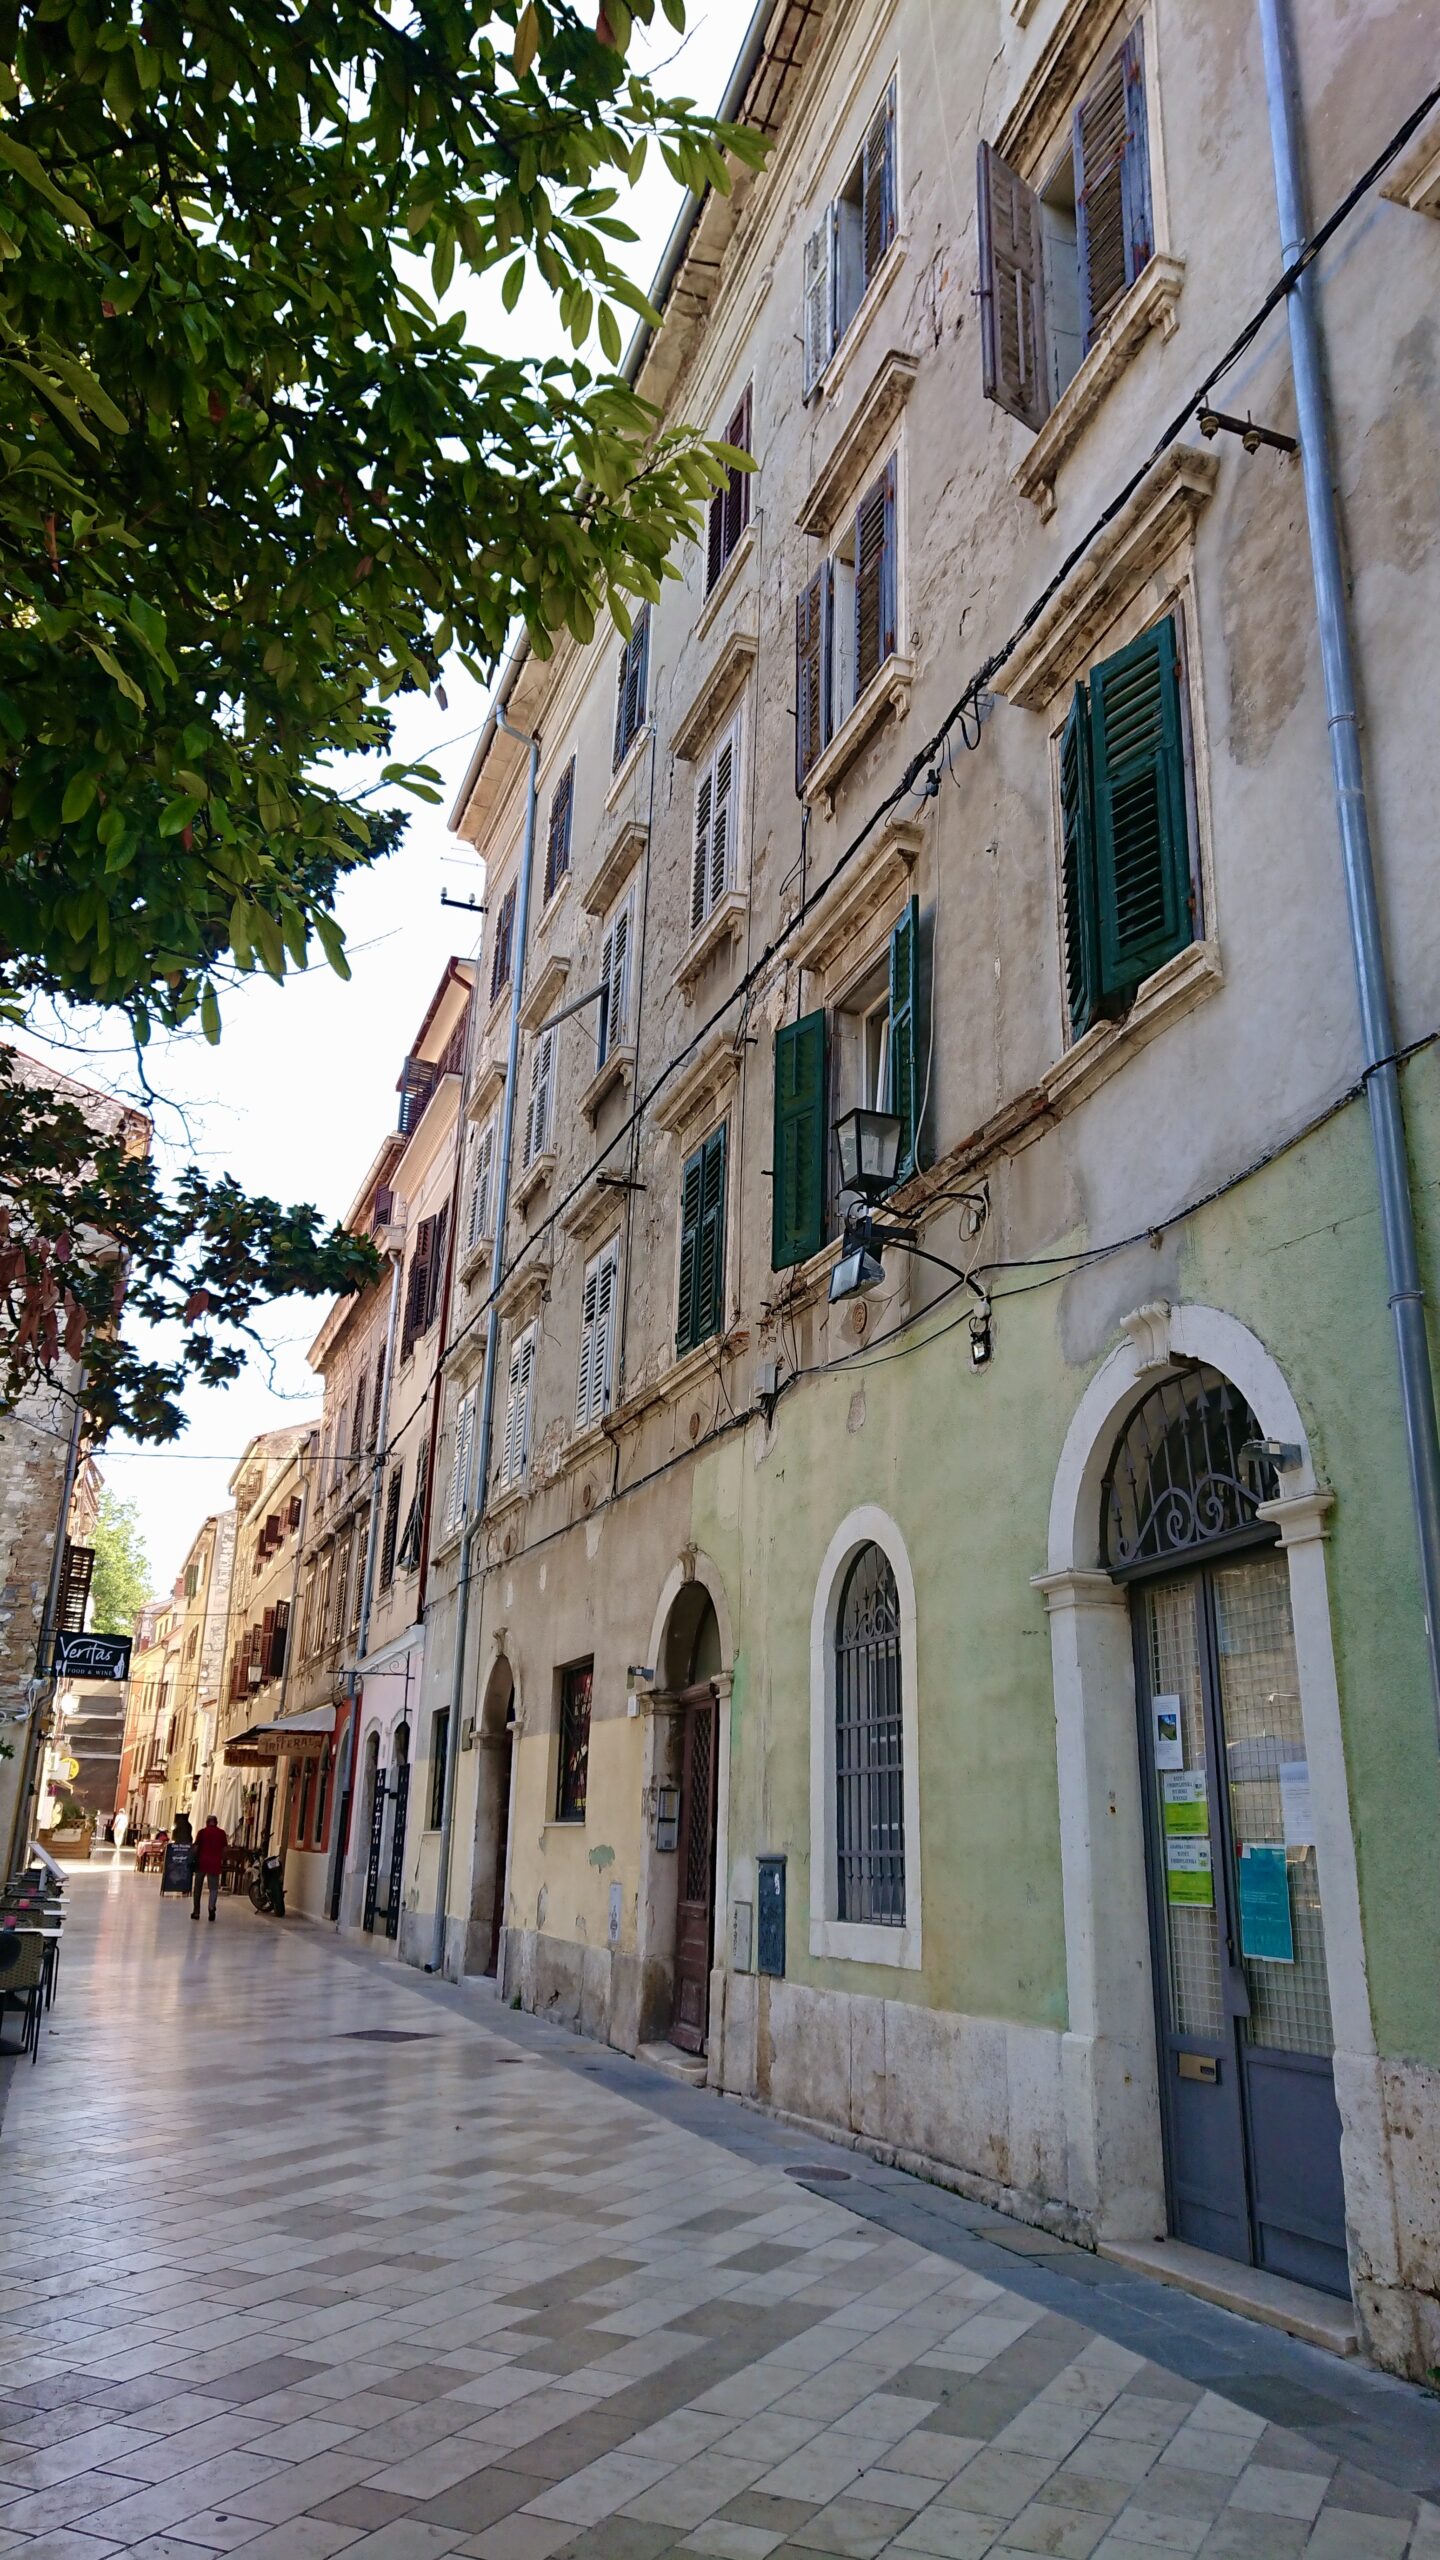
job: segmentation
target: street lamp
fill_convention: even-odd
[[[833,1124],[840,1158],[842,1192],[859,1194],[866,1202],[875,1203],[895,1187],[903,1122],[898,1114],[857,1106]]]

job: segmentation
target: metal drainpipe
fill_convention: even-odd
[[[1423,1288],[1420,1273],[1394,1030],[1360,750],[1352,647],[1335,496],[1334,469],[1322,364],[1316,272],[1312,265],[1293,285],[1286,301],[1338,822],[1360,1013],[1363,1052],[1416,1527],[1434,1712],[1440,1737],[1440,1447]],[[1298,83],[1287,0],[1258,0],[1282,257],[1287,266],[1299,255],[1307,234],[1298,122]]]
[[[386,1460],[390,1397],[404,1249],[391,1251],[391,1287],[381,1379],[380,1413],[373,1456],[365,1558],[352,1664],[346,1679],[347,1717],[337,1766],[334,1803],[335,1841],[327,1887],[327,1910],[333,1925],[339,1926],[339,1908],[349,1827],[346,1794],[354,1753],[360,1683],[359,1666],[366,1654],[375,1578],[376,1532]]]
[[[83,1421],[84,1367],[77,1374],[74,1389],[74,1413],[67,1452],[35,1676],[29,1684],[32,1693],[24,1747],[21,1778],[7,1861],[8,1872],[20,1873],[26,1862],[31,1824],[29,1808],[39,1782],[41,1721],[55,1698],[56,1680],[50,1666],[56,1633],[70,1509],[77,1475]],[[42,1705],[41,1690],[47,1691]]]
[[[499,1323],[496,1295],[506,1227],[516,1099],[520,1020],[536,832],[541,737],[514,727],[497,696],[495,714],[499,727],[530,749],[524,844],[516,913],[505,1080],[496,1181],[495,1238],[491,1291],[486,1316],[480,1419],[470,1480],[464,1489],[464,1527],[458,1558],[455,1638],[450,1687],[450,1713],[432,1951],[428,1972],[443,1972],[468,1619],[471,1559],[488,1487],[492,1444]]]

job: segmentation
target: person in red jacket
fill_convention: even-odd
[[[202,1885],[208,1884],[210,1923],[215,1921],[219,1884],[228,1843],[227,1836],[212,1813],[206,1820],[194,1845],[192,1874],[192,1919],[199,1919]]]

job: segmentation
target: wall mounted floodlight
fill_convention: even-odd
[[[851,1298],[870,1293],[885,1284],[885,1268],[880,1256],[861,1243],[842,1256],[837,1262],[832,1272],[828,1295],[830,1305],[839,1304]]]

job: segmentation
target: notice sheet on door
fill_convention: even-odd
[[[1238,1862],[1241,1950],[1248,1960],[1293,1964],[1295,1960],[1293,1925],[1289,1892],[1287,1851],[1283,1844],[1247,1842],[1242,1846]]]
[[[1213,1906],[1214,1892],[1210,1840],[1205,1838],[1167,1833],[1165,1843],[1167,1901],[1173,1904]]]

